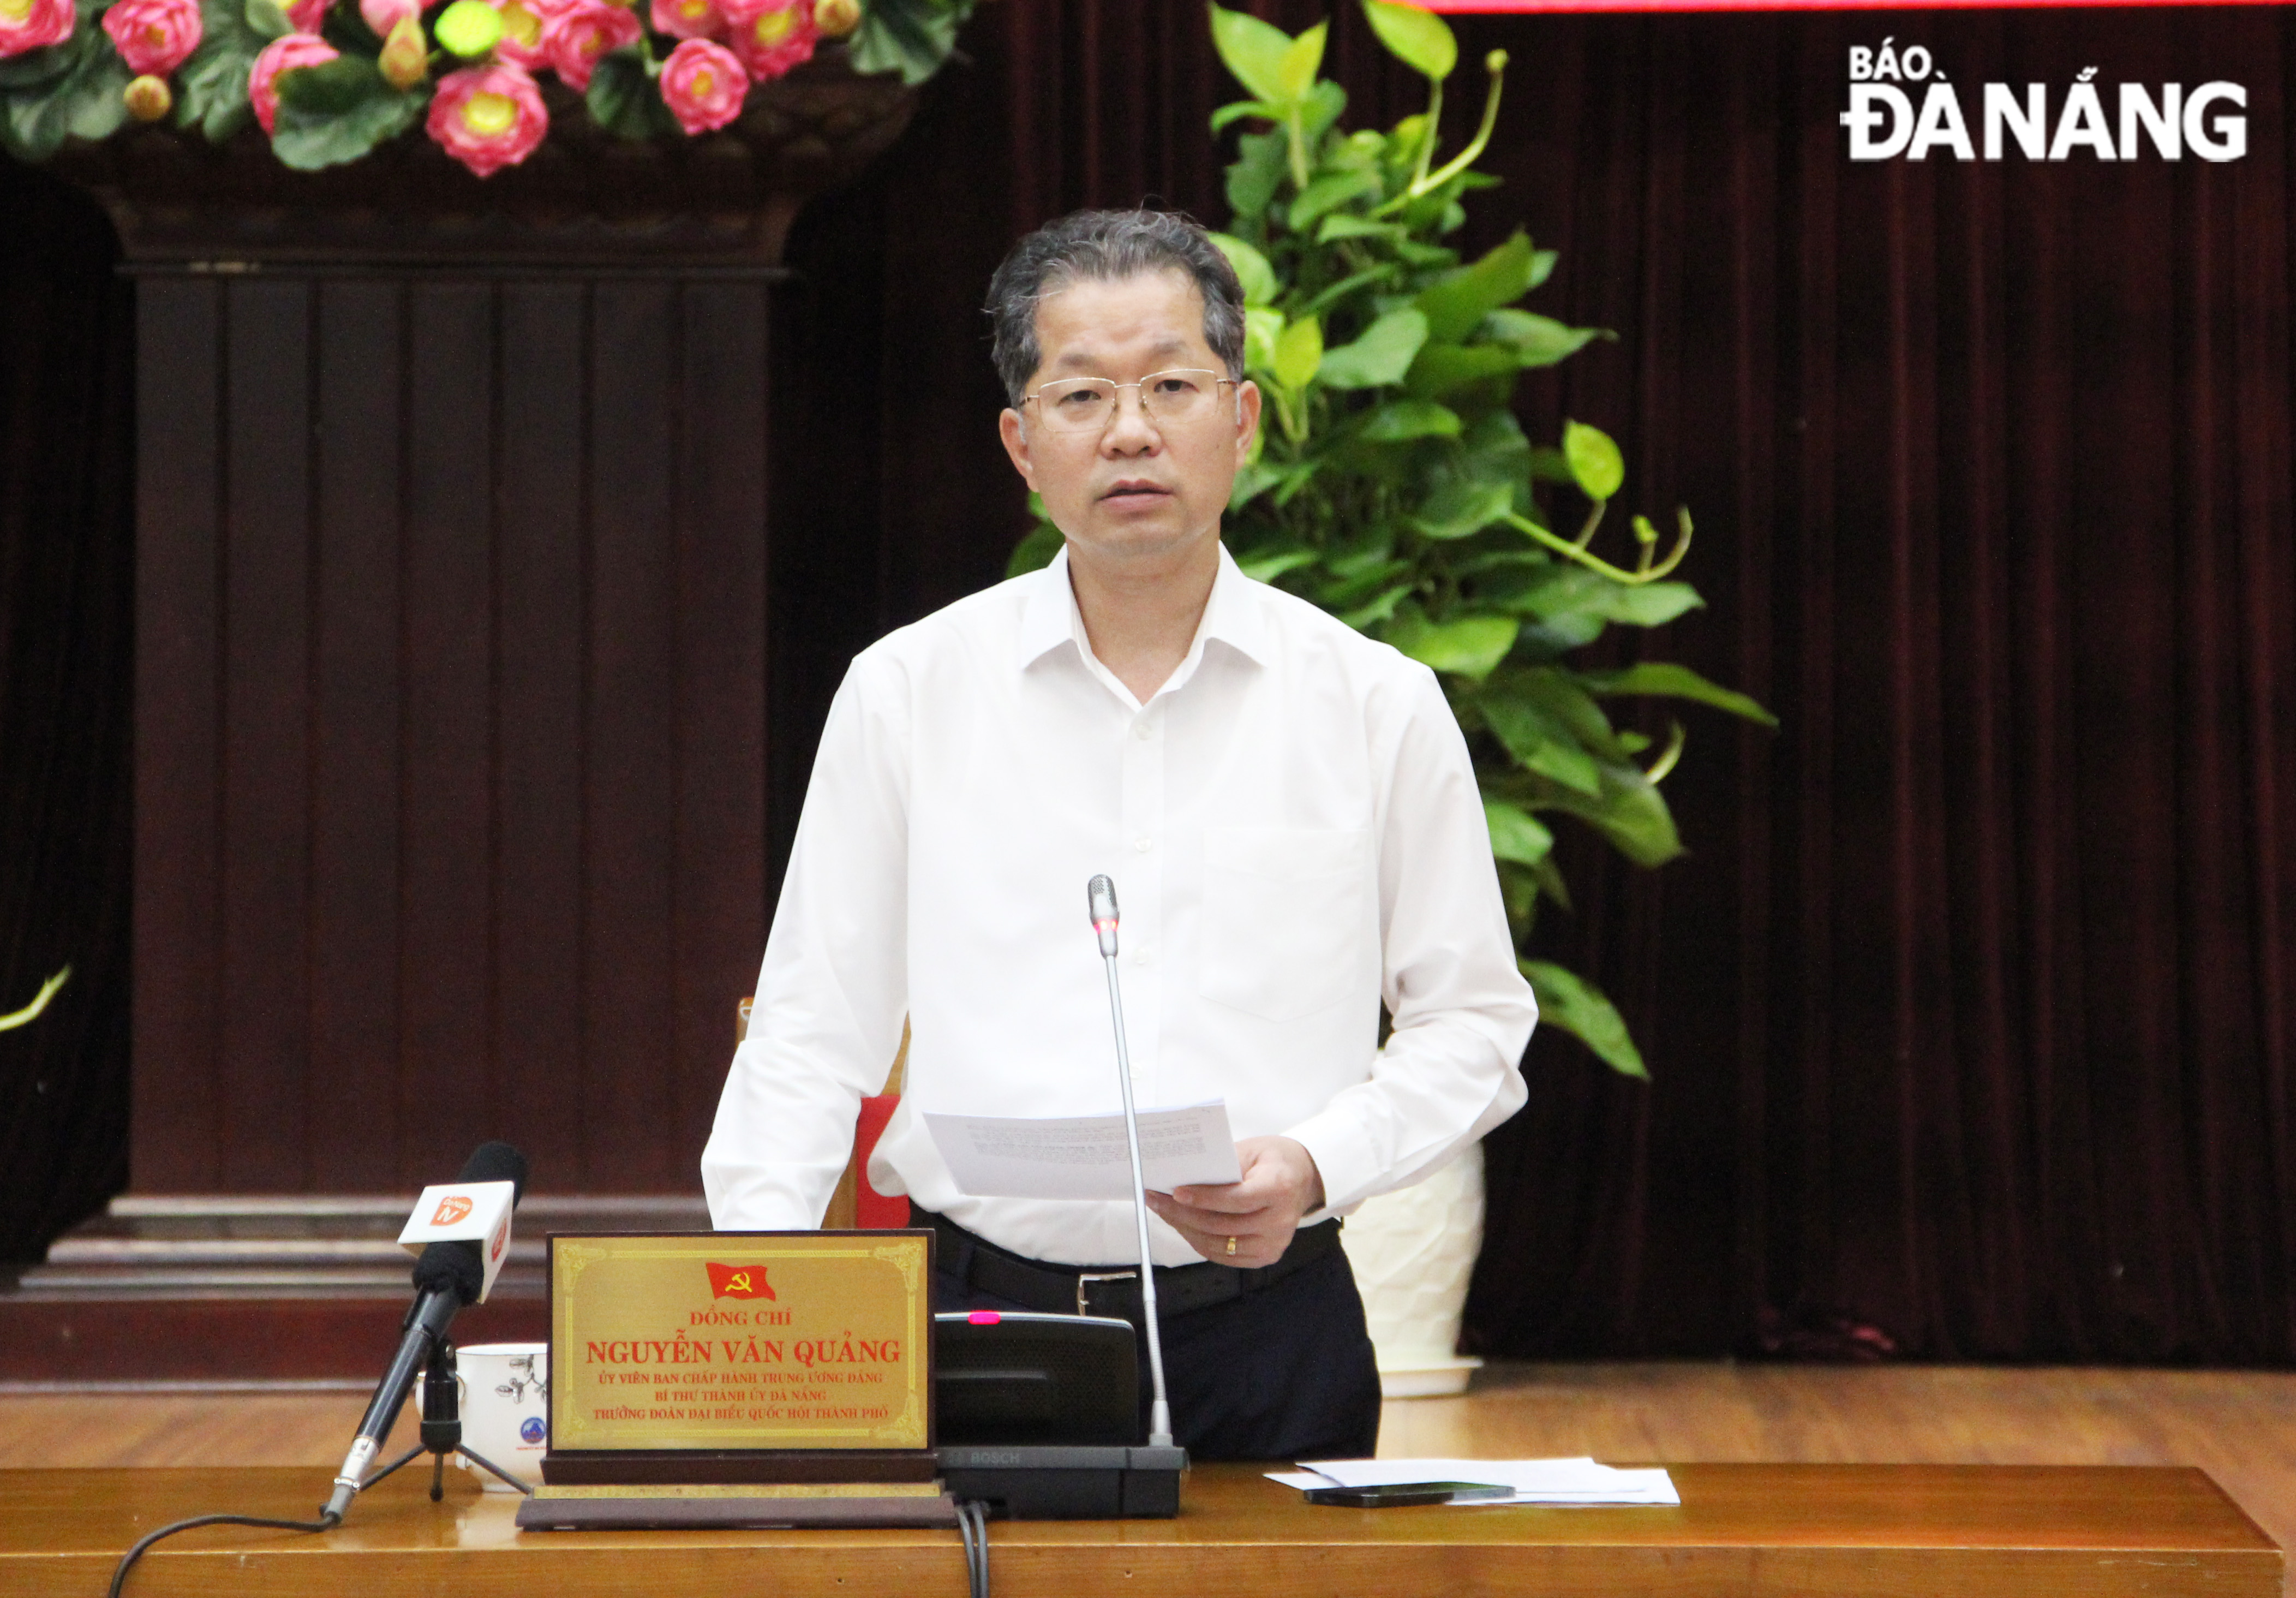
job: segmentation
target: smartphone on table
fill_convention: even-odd
[[[1336,1486],[1307,1489],[1304,1495],[1308,1503],[1348,1507],[1374,1508],[1444,1503],[1464,1503],[1510,1499],[1516,1494],[1510,1486],[1456,1481],[1404,1483],[1356,1487]]]

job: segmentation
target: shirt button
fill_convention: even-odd
[[[1153,849],[1153,841],[1151,837],[1142,836],[1135,840],[1134,846],[1136,852],[1145,853]]]
[[[1154,951],[1150,949],[1141,949],[1135,953],[1135,963],[1138,966],[1145,968],[1153,966],[1155,962]]]
[[[1154,730],[1152,723],[1144,719],[1136,723],[1134,736],[1143,741],[1152,738],[1154,735]]]

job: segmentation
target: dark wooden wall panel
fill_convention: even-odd
[[[396,1186],[399,1026],[400,558],[403,367],[398,285],[341,280],[320,284],[317,444],[319,551],[315,591],[311,893],[312,997],[308,1100],[313,1127],[341,1130],[302,1174],[302,1182],[368,1191]]]
[[[682,294],[679,480],[683,486],[676,553],[677,643],[675,862],[670,989],[673,997],[675,1123],[689,1144],[706,1140],[724,1077],[732,1017],[725,1000],[729,988],[747,994],[754,984],[758,952],[728,946],[717,931],[766,899],[765,857],[755,846],[754,821],[766,809],[763,765],[729,767],[723,755],[765,723],[766,548],[738,531],[764,524],[767,517],[767,295],[758,284],[695,284]]]
[[[159,279],[142,284],[138,305],[138,446],[135,909],[134,1180],[153,1189],[202,1190],[218,1186],[217,1065],[220,976],[217,948],[218,614],[217,557],[219,490],[221,288],[212,281]]]
[[[144,383],[163,386],[141,462],[137,1032],[133,1182],[137,1190],[381,1190],[441,1179],[477,1140],[499,1135],[529,1149],[537,1185],[556,1190],[689,1190],[730,1048],[730,1011],[753,976],[766,925],[767,274],[513,268],[387,273],[273,266],[240,281],[153,272],[143,283]]]
[[[488,1053],[490,1034],[493,829],[490,736],[495,713],[491,664],[494,405],[493,293],[482,283],[421,284],[410,294],[406,641],[407,680],[406,825],[401,885],[404,1043],[401,1056],[402,1179],[414,1180],[408,1163],[441,1158],[427,1134],[432,1125],[487,1126],[493,1124]]]
[[[495,1047],[505,1116],[521,1126],[521,1146],[537,1171],[582,1169],[582,1006],[574,1001],[582,945],[583,745],[586,488],[584,474],[566,466],[584,457],[588,293],[580,284],[516,283],[503,287],[502,438],[497,533],[497,684],[504,713],[498,725],[496,891],[500,905]]]
[[[617,1184],[653,1187],[674,1179],[668,1149],[629,1134],[631,1126],[663,1124],[673,1113],[668,1066],[674,1043],[669,937],[676,732],[668,713],[676,690],[676,576],[677,357],[675,289],[665,284],[630,281],[600,284],[595,292],[595,349],[602,371],[613,375],[594,386],[592,639],[586,786],[589,834],[585,993],[589,1166]]]
[[[309,286],[302,283],[234,284],[226,328],[226,536],[223,550],[223,971],[221,1182],[230,1190],[277,1190],[299,1184],[308,1136],[302,1072],[283,1079],[273,1062],[305,1055],[308,1037],[309,558],[311,537]]]

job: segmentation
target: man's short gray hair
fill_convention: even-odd
[[[1115,282],[1143,274],[1177,269],[1189,276],[1204,301],[1204,338],[1232,379],[1243,377],[1244,319],[1242,290],[1232,265],[1199,224],[1183,215],[1144,210],[1078,211],[1055,220],[1019,241],[993,276],[986,310],[992,322],[992,357],[1011,403],[1018,408],[1043,358],[1037,334],[1037,309],[1041,301],[1078,281]]]

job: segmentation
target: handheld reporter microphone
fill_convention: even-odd
[[[1143,1172],[1117,964],[1119,914],[1114,885],[1107,875],[1097,875],[1087,883],[1090,912],[1107,976],[1134,1190],[1144,1325],[1150,1356],[1152,1396],[1149,1446],[1169,1447],[1173,1443],[1161,1354],[1157,1304]]]
[[[362,1487],[366,1469],[393,1428],[411,1387],[459,1310],[480,1298],[486,1279],[480,1243],[475,1240],[430,1243],[420,1256],[411,1274],[417,1293],[406,1319],[401,1346],[379,1385],[342,1465],[321,1519],[338,1523]],[[512,1207],[521,1198],[529,1170],[526,1157],[509,1144],[495,1141],[480,1146],[456,1177],[457,1185],[506,1181],[513,1184]]]

